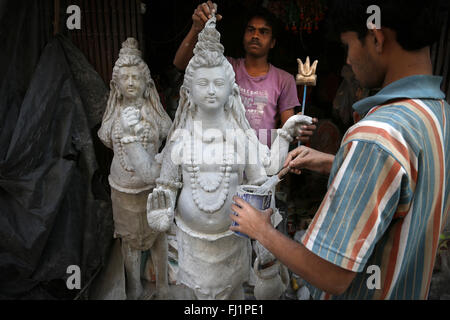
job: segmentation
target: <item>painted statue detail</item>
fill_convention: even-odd
[[[300,126],[311,121],[309,117],[293,116],[278,133],[278,137],[272,147],[272,152],[258,141],[256,134],[247,121],[232,66],[223,55],[224,48],[220,43],[220,35],[215,28],[215,17],[207,22],[204,29],[200,34],[193,56],[186,70],[184,81],[180,91],[180,102],[174,122],[168,136],[167,143],[162,153],[163,158],[160,178],[156,180],[157,186],[149,196],[148,200],[147,215],[150,227],[162,231],[167,230],[175,217],[177,235],[179,271],[177,281],[191,288],[197,299],[244,299],[243,284],[248,278],[251,264],[251,244],[249,239],[238,236],[229,229],[232,221],[229,217],[232,200],[239,185],[261,185],[268,179],[267,175],[275,175],[282,166],[289,147],[289,142],[293,140]]]
[[[155,159],[162,142],[166,137],[172,122],[162,107],[148,67],[141,57],[137,41],[129,37],[122,45],[118,59],[115,64],[110,87],[110,94],[100,130],[98,134],[103,143],[114,151],[114,155],[110,171],[109,181],[111,188],[111,193],[115,231],[115,237],[121,238],[122,252],[125,264],[126,278],[126,293],[128,299],[138,299],[143,291],[141,283],[141,252],[152,248],[152,256],[157,272],[157,289],[166,292],[168,288],[167,277],[167,244],[166,235],[151,229],[147,223],[146,210],[147,197],[155,185],[155,180],[160,174],[160,165]]]

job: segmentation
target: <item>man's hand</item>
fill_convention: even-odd
[[[198,6],[195,10],[192,16],[193,23],[192,28],[198,33],[202,31],[204,27],[206,22],[211,18],[212,18],[212,14],[217,12],[217,4],[212,2],[213,1],[208,1],[205,3],[203,3],[199,5]],[[222,18],[222,16],[218,14],[216,16],[217,21],[220,21]]]
[[[299,136],[296,137],[296,141],[300,141],[302,144],[306,144],[309,143],[311,137],[314,133],[314,132],[317,128],[316,124],[318,123],[318,119],[317,118],[313,118],[312,120],[313,124],[311,125],[304,125],[300,128],[299,132]]]
[[[285,162],[283,167],[285,168],[289,167],[293,173],[297,174],[301,174],[301,169],[306,169],[317,172],[323,174],[329,174],[334,160],[334,156],[329,154],[324,153],[304,146],[301,146],[290,152]]]
[[[231,210],[235,212],[238,215],[230,214],[230,218],[234,221],[240,225],[230,227],[230,230],[240,232],[247,235],[253,239],[260,240],[265,235],[268,228],[273,228],[271,222],[271,215],[273,214],[273,210],[269,209],[262,212],[256,209],[245,201],[239,197],[235,196],[233,200],[236,204],[231,205]]]

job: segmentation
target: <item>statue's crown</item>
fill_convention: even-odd
[[[139,47],[138,41],[135,39],[130,37],[125,41],[122,44],[122,48],[119,53],[119,57],[127,55],[130,56],[136,56],[141,57],[142,55],[141,51],[138,49]]]
[[[220,43],[220,34],[216,28],[216,18],[214,14],[211,18],[207,21],[203,30],[199,34],[197,43],[194,49],[194,53],[195,55],[207,52],[217,52],[222,55],[224,51],[224,46]]]

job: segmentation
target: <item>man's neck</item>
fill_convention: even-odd
[[[415,52],[404,52],[396,58],[391,61],[393,61],[390,65],[388,69],[382,86],[383,88],[396,81],[406,77],[417,75],[433,75],[432,66],[430,56],[430,51],[429,47],[428,47]]]
[[[270,66],[267,59],[269,57],[265,56],[261,57],[256,57],[248,55],[245,56],[244,62],[246,70],[249,75],[254,77],[263,76],[267,74],[269,72]]]

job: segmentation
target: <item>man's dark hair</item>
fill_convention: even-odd
[[[266,21],[266,24],[272,28],[272,38],[275,39],[278,37],[280,28],[280,23],[276,16],[269,11],[263,7],[256,7],[258,8],[253,8],[248,11],[245,22],[245,27],[247,26],[248,22],[252,19],[256,17],[261,18]]]
[[[380,7],[381,15],[381,26],[388,28],[396,32],[397,37],[397,41],[404,50],[411,51],[418,50],[433,44],[439,39],[440,29],[439,0],[334,0],[331,9],[331,27],[334,32],[341,33],[349,31],[353,31],[357,33],[360,40],[363,40],[368,33],[367,22],[372,13],[367,13],[367,8],[372,5],[376,5]]]

